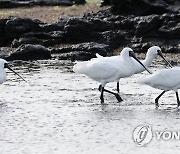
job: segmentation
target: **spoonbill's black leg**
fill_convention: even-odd
[[[120,92],[119,87],[119,82],[117,82],[117,92],[119,93]]]
[[[178,92],[176,92],[177,103],[177,107],[179,107],[180,106],[180,102],[178,94]]]
[[[100,97],[101,101],[101,105],[102,104],[104,103],[104,99],[103,95],[104,91],[104,86],[103,88],[100,84],[99,89],[101,93]]]
[[[159,107],[158,99],[159,101],[159,98],[167,91],[163,91],[155,100],[155,103],[156,107]]]
[[[101,92],[102,85],[100,83],[98,90]]]
[[[115,93],[106,89],[103,89],[104,92],[107,92],[111,94],[115,95],[115,96],[118,101],[119,102],[123,101],[123,100],[118,93]],[[101,84],[98,89],[101,93],[102,91],[101,92],[102,87]]]

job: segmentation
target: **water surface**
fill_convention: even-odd
[[[167,130],[174,131],[180,131],[180,113],[176,106],[176,98],[174,92],[167,92],[159,101],[160,105],[160,109],[155,109],[154,100],[162,91],[146,86],[137,84],[135,80],[148,74],[146,73],[134,75],[130,78],[122,79],[120,83],[120,92],[124,101],[119,104],[114,96],[105,93],[105,105],[101,105],[99,98],[100,94],[97,89],[99,84],[83,75],[76,74],[72,72],[72,63],[64,61],[53,61],[38,61],[34,62],[36,65],[19,62],[12,63],[14,69],[24,77],[28,82],[26,83],[13,74],[8,71],[8,78],[6,82],[1,85],[0,115],[1,122],[0,129],[0,154],[90,154],[105,154],[114,153],[112,154],[141,153],[177,153],[180,149],[180,141],[176,140],[160,141],[155,138],[148,144],[142,147],[137,146],[132,139],[132,132],[138,125],[145,124],[150,124],[153,130],[163,131]],[[152,72],[164,68],[164,66],[160,64],[156,67],[152,67]],[[115,90],[116,83],[107,84],[107,88]]]

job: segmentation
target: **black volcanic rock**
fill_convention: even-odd
[[[3,36],[1,36],[0,37],[1,40],[1,37],[3,37],[4,44],[7,44],[11,42],[16,38],[18,38],[25,33],[32,31],[38,31],[40,30],[40,26],[41,22],[37,20],[33,20],[25,18],[14,17],[9,19],[8,19],[5,24],[3,28]]]
[[[34,45],[39,44],[37,45],[42,45],[43,44],[42,40],[35,37],[22,37],[24,38],[14,39],[11,45],[13,48],[16,48],[22,45],[30,44]]]
[[[74,61],[79,60],[83,61],[84,60],[88,60],[95,57],[95,56],[88,52],[82,51],[72,51],[74,52],[64,53],[59,56],[59,60],[70,60],[74,62]]]
[[[50,59],[51,57],[50,51],[44,47],[40,45],[23,45],[21,46],[14,51],[10,56],[5,59],[10,60],[37,60],[46,59]]]
[[[23,2],[18,1],[4,0],[2,1],[0,1],[0,8],[11,8],[24,7],[28,7],[33,6],[35,2],[31,1],[21,1]]]
[[[63,60],[65,59],[69,59],[73,61],[78,60],[88,60],[96,57],[95,54],[97,53],[103,56],[107,56],[107,53],[111,51],[109,51],[109,46],[105,44],[101,44],[93,42],[89,42],[87,43],[82,43],[70,46],[70,47],[61,48],[55,49],[51,49],[51,53],[58,53],[60,54],[59,59]]]
[[[171,11],[167,8],[167,4],[165,2],[163,3],[162,1],[158,1],[142,0],[135,0],[137,1],[131,0],[125,0],[121,1],[117,0],[112,0],[112,12],[116,14],[124,14],[143,15],[160,14],[166,13]]]
[[[131,15],[129,14],[138,15],[145,15],[158,14],[158,15],[166,13],[175,12],[179,10],[180,10],[180,1],[178,0],[103,0],[102,3],[102,5],[110,5],[112,6],[112,10],[111,10],[113,14],[126,15]]]
[[[180,14],[174,14],[168,15],[170,14],[164,14],[161,18],[162,22],[161,26],[158,30],[158,33],[161,38],[172,39],[179,39],[180,37]]]
[[[7,44],[5,37],[5,31],[4,31],[6,23],[8,19],[1,19],[0,22],[0,46],[8,45]]]
[[[97,53],[102,54],[100,55],[106,56],[108,51],[108,45],[104,44],[101,44],[93,42],[90,42],[86,43],[82,43],[74,45],[72,45],[71,50],[76,51],[84,51],[92,53],[95,55]]]
[[[21,45],[30,44],[39,44],[44,46],[47,47],[62,43],[64,38],[64,33],[61,31],[53,31],[51,32],[47,32],[49,33],[43,32],[32,32],[26,33],[22,35],[21,36],[19,39],[16,39],[13,41],[11,46],[13,47],[17,47]]]
[[[64,6],[72,6],[74,4],[84,4],[87,2],[84,0],[14,0],[16,1],[8,0],[2,0],[4,1],[0,1],[0,8],[10,8],[25,7],[40,6],[59,6],[57,5]]]
[[[104,44],[101,44],[93,42],[90,42],[86,43],[81,43],[77,44],[67,47],[59,48],[55,49],[51,49],[51,53],[58,53],[60,54],[59,59],[63,60],[66,59],[71,59],[72,61],[77,60],[88,60],[92,58],[95,58],[96,53],[97,53],[103,56],[107,56],[107,53],[110,52],[111,52],[108,45]]]
[[[58,23],[48,24],[44,24],[40,25],[40,28],[42,32],[46,32],[57,31],[63,31],[64,29],[64,25],[66,22],[65,20],[64,22],[62,21]]]
[[[26,33],[33,30],[34,31],[38,31],[40,30],[40,26],[38,26],[42,23],[41,22],[37,20],[33,20],[25,18],[13,17],[15,18],[12,18],[6,22],[5,28],[4,30],[6,35],[10,37],[10,36],[12,37],[16,37],[24,33]]]
[[[160,21],[160,16],[158,15],[151,15],[147,16],[144,16],[136,17],[135,20],[137,22],[136,29],[135,33],[136,37],[156,37],[157,35],[157,29],[159,28],[161,20]],[[153,32],[156,31],[156,33]]]
[[[68,20],[66,24],[65,25],[65,29],[64,27],[66,42],[71,42],[75,43],[86,42],[93,40],[91,39],[95,39],[97,40],[100,36],[95,30],[94,32],[94,27],[95,28],[92,23],[86,20],[85,20],[78,18],[75,18]]]
[[[69,0],[76,4],[85,4],[87,2],[84,0]]]
[[[112,13],[112,9],[110,8],[103,9],[96,13],[90,13],[86,14],[82,17],[62,16],[57,23],[49,24],[43,23],[37,20],[33,20],[24,18],[13,17],[8,19],[4,19],[0,20],[0,46],[18,48],[10,57],[11,60],[19,58],[25,60],[50,58],[50,52],[53,54],[59,55],[59,59],[84,60],[88,60],[94,57],[96,53],[106,56],[107,54],[111,54],[115,51],[119,50],[126,46],[132,47],[135,51],[142,52],[146,52],[149,47],[155,45],[159,45],[166,52],[173,52],[177,53],[179,51],[180,37],[180,11],[178,11],[178,5],[177,1],[173,3],[171,0],[159,0],[155,1],[149,0],[137,0],[136,3],[140,5],[136,8],[139,11],[135,12],[135,8],[131,10],[125,10],[137,5],[132,0],[116,1],[110,1],[116,3],[123,8],[119,14]],[[170,10],[169,7],[164,7],[168,4],[172,5]],[[147,10],[152,7],[155,10]],[[176,7],[173,12],[172,6]],[[163,12],[160,8],[164,8]],[[139,8],[143,6],[143,9]],[[41,52],[42,58],[40,55]],[[127,4],[131,3],[131,5]]]

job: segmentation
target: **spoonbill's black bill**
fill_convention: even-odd
[[[13,72],[17,75],[22,79],[25,81],[26,80],[22,77],[16,72],[11,68],[9,67],[11,66],[9,66],[7,61],[3,59],[0,59],[0,84],[2,84],[6,79],[6,73],[5,68],[7,68]]]
[[[9,63],[5,63],[4,66],[4,68],[7,68],[17,75],[26,82],[26,80],[16,72],[7,64]]]

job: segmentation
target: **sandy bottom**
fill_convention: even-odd
[[[99,94],[97,88],[99,84],[84,76],[76,74],[71,72],[72,64],[67,62],[60,62],[52,60],[53,61],[44,61],[34,62],[39,66],[17,63],[11,65],[17,65],[13,68],[22,75],[28,82],[26,83],[22,81],[12,73],[8,72],[8,79],[5,83],[1,85],[0,116],[1,123],[0,128],[0,153],[3,154],[89,154],[119,154],[136,153],[134,154],[145,153],[155,154],[164,153],[162,154],[177,153],[180,149],[180,140],[158,140],[155,136],[150,143],[144,146],[138,146],[133,140],[132,135],[134,130],[138,125],[147,124],[151,125],[153,131],[180,131],[180,111],[176,107],[176,98],[174,92],[169,92],[160,99],[160,108],[155,110],[154,100],[161,91],[145,86],[139,85],[135,82],[138,78],[148,75],[147,73],[140,74],[121,80],[120,85],[121,95],[124,101],[117,104],[116,97],[105,93],[105,105],[100,105]],[[115,90],[116,83],[107,84],[107,88]],[[165,67],[161,64],[156,67],[152,67],[152,72]]]

